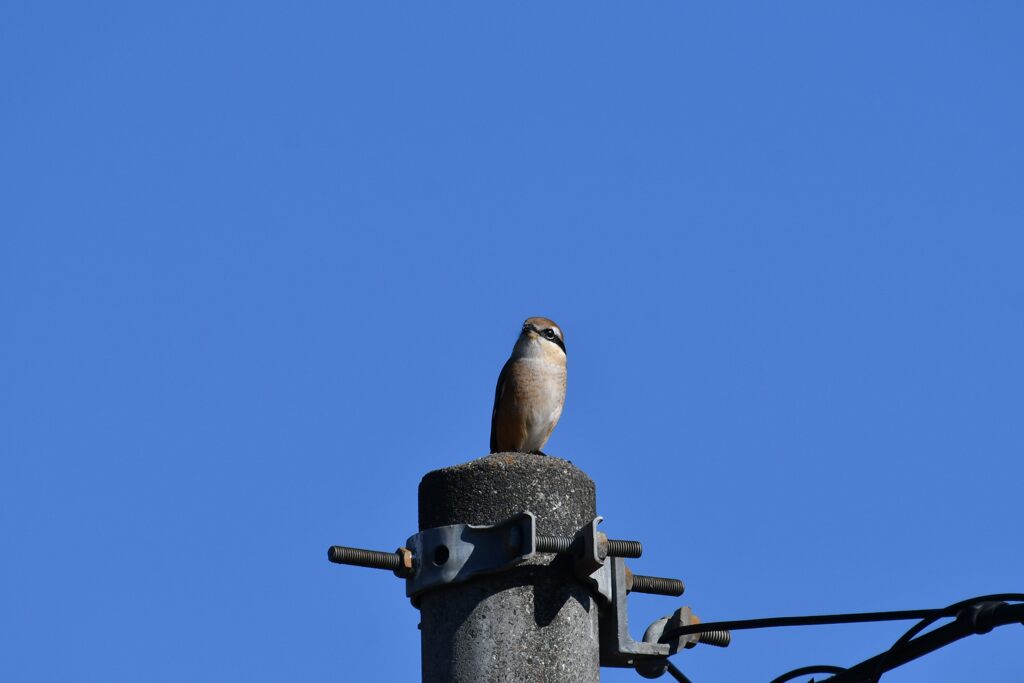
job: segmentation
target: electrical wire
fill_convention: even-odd
[[[862,680],[876,683],[886,671],[971,634],[985,631],[965,631],[960,619],[918,638],[916,636],[940,619],[959,616],[965,608],[985,603],[1011,601],[1024,603],[1024,593],[1003,593],[981,596],[961,601],[940,609],[910,610],[782,617],[698,623],[666,629],[658,642],[668,642],[680,637],[696,633],[777,627],[858,623],[918,619],[918,623],[902,635],[890,649],[851,668],[828,665],[805,666],[788,672],[774,679],[771,683],[783,683],[803,675],[817,673],[835,674],[840,679],[847,680],[842,674],[861,675],[865,667],[869,667],[870,675]],[[1007,617],[1015,621],[1023,614],[1021,606],[996,606],[996,610],[1004,610],[1001,622],[997,621],[994,625],[1008,624]],[[669,661],[667,671],[680,683],[689,683],[689,679]],[[894,657],[901,661],[889,666]]]
[[[792,670],[772,680],[770,683],[784,683],[800,676],[809,674],[820,673],[827,673],[832,674],[845,672],[846,668],[830,665],[811,665]]]
[[[922,610],[912,610],[797,616],[711,622],[687,625],[666,629],[659,642],[667,642],[684,635],[719,630],[738,630],[777,627],[857,623],[917,619],[940,618],[945,615],[945,610],[926,609]]]
[[[961,609],[980,602],[997,601],[1005,601],[1024,602],[1024,594],[1018,593],[1004,593],[980,596],[955,603],[940,611],[945,612],[942,616],[926,617],[907,631],[886,651],[885,656],[880,658],[876,671],[869,683],[878,683],[885,670],[885,665],[892,653],[904,646],[920,633],[943,617],[954,617]]]
[[[883,673],[972,635],[987,633],[996,627],[1016,623],[1024,623],[1024,603],[1012,604],[1001,601],[977,602],[957,611],[955,619],[939,627],[926,632],[895,649],[888,650],[869,658],[826,680],[831,683],[867,683],[878,678],[880,669]]]
[[[670,661],[666,660],[667,668],[667,672],[679,683],[692,683],[692,681],[687,677]]]
[[[977,597],[959,602],[941,610],[948,617],[954,617],[953,621],[922,634],[920,633],[940,617],[926,618],[909,630],[889,649],[834,674],[822,683],[876,683],[884,673],[968,636],[988,632],[998,626],[1014,623],[1024,623],[1024,595],[1010,593]],[[1004,600],[1011,600],[1022,604],[1009,604]]]
[[[1003,601],[1024,602],[1024,593],[1003,593],[980,596],[955,603],[941,610],[947,614],[943,616],[955,616],[958,611],[966,607],[980,602]],[[903,645],[932,624],[940,617],[926,617],[920,622],[905,633],[894,643],[893,648]]]

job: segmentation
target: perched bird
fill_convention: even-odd
[[[524,322],[520,334],[509,359],[502,368],[496,387],[490,435],[490,452],[517,452],[543,454],[540,450],[548,440],[561,415],[566,391],[566,352],[562,330],[552,320],[542,317],[531,317]]]

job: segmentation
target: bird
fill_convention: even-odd
[[[548,440],[562,413],[566,391],[566,351],[562,329],[553,321],[544,317],[530,317],[525,320],[510,357],[501,370],[496,386],[491,425],[490,453],[513,452],[547,455],[540,450]]]

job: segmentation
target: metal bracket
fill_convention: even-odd
[[[608,566],[605,562],[606,554],[601,552],[600,533],[597,529],[597,525],[603,521],[603,517],[599,516],[583,527],[577,535],[578,551],[575,558],[575,572],[578,578],[590,586],[603,603],[609,603],[612,599],[612,578]]]
[[[630,637],[628,626],[626,567],[622,558],[608,557],[604,568],[610,574],[610,601],[599,610],[600,665],[604,667],[635,667],[639,661],[654,659],[665,659],[670,653],[670,645],[654,642],[637,642]]]
[[[427,529],[409,538],[406,544],[415,559],[414,571],[406,580],[406,593],[415,606],[421,593],[436,587],[464,582],[475,575],[498,572],[518,564],[534,555],[536,551],[536,524],[534,515],[527,511],[492,525],[457,524]]]
[[[698,624],[700,620],[687,605],[674,611],[671,615],[658,619],[647,628],[643,637],[644,642],[660,643],[666,630]],[[724,630],[714,630],[678,636],[663,644],[669,648],[669,656],[674,655],[683,650],[695,647],[699,642],[726,648],[731,640],[731,632]],[[639,675],[648,678],[658,678],[668,669],[668,660],[663,658],[640,661],[634,665]]]

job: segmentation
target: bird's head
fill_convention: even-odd
[[[564,363],[566,358],[566,353],[563,333],[558,325],[552,320],[542,317],[531,317],[524,321],[519,338],[516,345],[515,352],[525,356],[541,356],[553,361]]]

